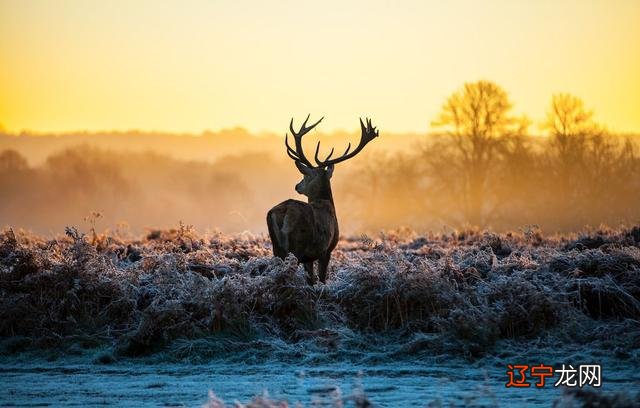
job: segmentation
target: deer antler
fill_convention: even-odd
[[[295,145],[295,151],[288,143],[288,133],[285,139],[285,143],[289,157],[296,161],[300,162],[311,168],[314,167],[305,156],[302,146],[302,137],[316,126],[322,121],[324,117],[320,118],[317,122],[309,126],[306,126],[308,120],[310,116],[310,113],[301,126],[300,130],[296,132],[293,127],[293,117],[291,120],[289,129],[294,139]]]
[[[362,132],[360,141],[357,147],[350,153],[351,146],[350,142],[342,156],[334,159],[330,159],[334,151],[333,148],[327,157],[323,161],[319,160],[318,153],[319,155],[320,142],[318,141],[315,153],[315,160],[319,167],[324,167],[342,162],[351,158],[358,154],[368,143],[379,135],[379,131],[371,123],[371,119],[366,118],[366,127],[361,118],[360,120],[361,130]]]

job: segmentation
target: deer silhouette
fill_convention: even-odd
[[[370,119],[366,119],[366,126],[360,118],[361,132],[359,145],[351,152],[351,142],[342,156],[332,159],[334,147],[323,161],[319,159],[320,141],[318,141],[315,152],[315,167],[305,156],[302,145],[302,137],[321,122],[323,118],[308,127],[309,114],[298,132],[294,130],[292,117],[289,128],[295,142],[294,149],[288,144],[288,134],[285,139],[286,153],[295,163],[303,178],[295,187],[296,192],[307,196],[308,202],[290,199],[275,206],[267,214],[267,225],[273,248],[274,255],[283,259],[291,252],[303,265],[307,273],[307,280],[310,285],[315,284],[314,261],[318,261],[318,279],[324,284],[331,254],[339,239],[339,230],[330,182],[334,169],[334,165],[354,157],[372,140],[380,134],[372,125]]]

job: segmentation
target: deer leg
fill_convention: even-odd
[[[319,264],[319,272],[318,270],[319,279],[322,283],[326,283],[326,274],[328,267],[331,255],[331,254],[332,253],[328,252],[327,253],[320,257],[318,262]]]
[[[307,272],[307,281],[309,285],[314,285],[315,283],[315,277],[313,267],[313,261],[309,262],[304,263],[304,267],[306,272]]]

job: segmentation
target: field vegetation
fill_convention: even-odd
[[[79,348],[103,348],[105,361],[163,351],[177,358],[211,359],[237,351],[256,360],[277,354],[285,358],[330,358],[364,359],[442,354],[451,354],[472,358],[499,351],[504,342],[535,342],[582,345],[609,350],[637,362],[640,358],[640,228],[602,229],[579,235],[546,236],[534,228],[522,232],[501,234],[471,230],[441,234],[417,234],[409,230],[390,231],[373,238],[358,236],[344,237],[336,248],[327,285],[308,286],[302,266],[290,255],[285,261],[272,257],[269,239],[263,235],[200,234],[184,225],[170,230],[154,230],[140,238],[126,238],[113,233],[84,235],[69,227],[63,237],[47,238],[6,228],[0,236],[0,332],[3,354],[34,348],[49,348],[71,352]]]

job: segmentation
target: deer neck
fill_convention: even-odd
[[[334,204],[330,182],[328,180],[320,191],[312,197],[308,197],[309,204],[326,204],[328,201],[333,209],[334,208]]]

